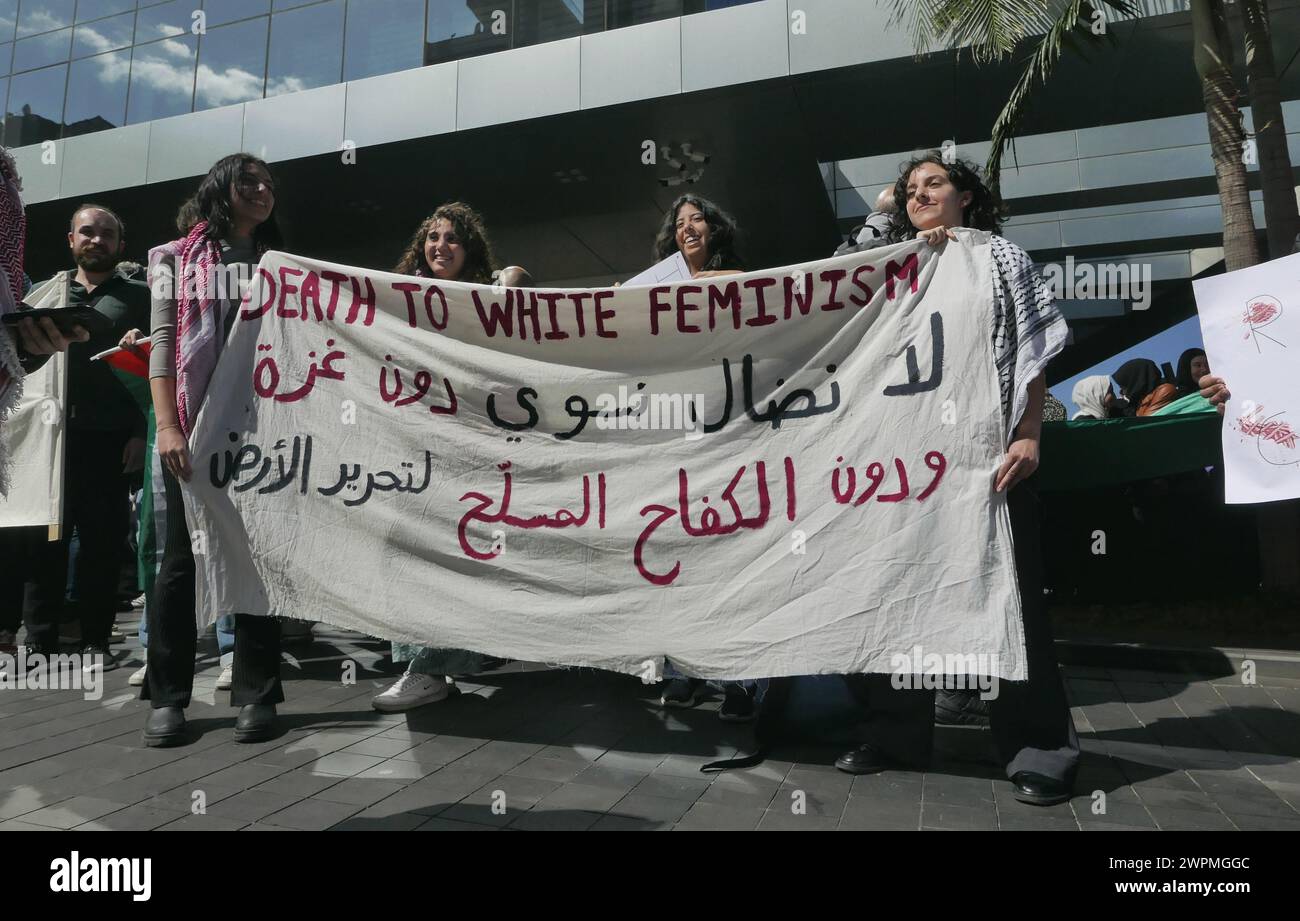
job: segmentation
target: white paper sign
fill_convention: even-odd
[[[1212,373],[1224,379],[1232,395],[1226,406],[1222,438],[1226,479],[1225,498],[1228,503],[1257,503],[1300,497],[1300,322],[1300,253],[1234,272],[1193,281],[1204,344]]]
[[[961,240],[937,251],[917,241],[788,268],[632,289],[496,289],[374,272],[273,253],[265,256],[216,370],[192,439],[195,478],[185,493],[199,554],[199,616],[280,611],[395,640],[543,662],[655,675],[666,656],[688,674],[721,679],[895,670],[897,655],[943,656],[948,673],[1026,677],[1020,607],[1005,498],[991,489],[1004,448],[997,377],[990,347],[992,263],[987,235],[962,231]]]
[[[623,283],[627,287],[667,283],[674,281],[689,279],[691,275],[690,269],[681,253],[677,252]]]

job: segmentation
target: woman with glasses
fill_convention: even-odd
[[[442,281],[490,284],[495,280],[509,287],[528,286],[532,282],[527,272],[518,266],[511,266],[495,273],[496,259],[482,217],[468,204],[455,202],[442,205],[420,224],[394,270],[398,273],[438,279]],[[395,663],[408,662],[406,672],[392,685],[372,699],[372,707],[382,712],[399,712],[444,700],[450,695],[454,683],[451,676],[479,673],[500,664],[499,660],[466,650],[429,648],[406,643],[392,642],[392,658]]]
[[[156,444],[168,511],[162,563],[147,607],[148,629],[147,673],[142,696],[153,704],[143,737],[147,746],[177,745],[186,735],[184,711],[191,699],[197,636],[195,612],[195,561],[184,513],[180,483],[189,481],[193,471],[188,439],[213,372],[235,320],[242,292],[230,279],[247,281],[263,253],[281,243],[275,213],[275,185],[266,162],[243,152],[218,160],[177,215],[181,237],[150,252],[149,282],[152,294],[150,382],[156,418]],[[235,637],[231,705],[241,707],[235,728],[236,742],[259,742],[274,735],[275,705],[285,700],[279,676],[280,624],[275,618],[234,614]],[[130,346],[136,337],[129,333],[122,344]]]

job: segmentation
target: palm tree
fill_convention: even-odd
[[[998,185],[1003,150],[1010,144],[1033,91],[1048,81],[1064,49],[1080,52],[1097,41],[1097,20],[1137,15],[1133,3],[1121,0],[890,0],[896,21],[907,22],[918,55],[933,47],[971,48],[976,64],[1005,60],[1025,38],[1039,36],[1028,63],[994,125],[986,171],[990,184]],[[1256,264],[1260,258],[1243,159],[1246,137],[1239,104],[1240,95],[1232,71],[1233,57],[1223,0],[1191,0],[1195,68],[1201,80],[1224,225],[1225,268],[1230,271]],[[1273,59],[1266,0],[1242,0],[1248,67],[1271,257],[1288,254],[1300,226]],[[1293,503],[1261,509],[1258,521],[1264,587],[1294,591],[1296,587],[1297,513]]]
[[[1208,124],[1211,150],[1221,202],[1225,267],[1229,272],[1259,263],[1259,251],[1250,203],[1243,153],[1246,146],[1246,136],[1238,100],[1239,94],[1232,71],[1233,61],[1232,47],[1222,0],[1191,0],[1195,68],[1201,81]]]
[[[1280,95],[1274,60],[1267,0],[1242,0],[1239,4],[1244,27],[1249,92],[1254,122],[1270,258],[1278,258],[1291,252],[1300,229],[1300,215],[1297,211],[1292,165],[1290,161]]]

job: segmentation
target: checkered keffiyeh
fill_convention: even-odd
[[[24,249],[26,224],[25,213],[21,195],[21,184],[14,161],[6,149],[0,146],[0,316],[16,309],[22,295]],[[0,331],[0,426],[15,408],[20,397],[22,372],[18,360],[15,346],[6,332]],[[8,483],[8,461],[0,444],[0,495],[7,495]]]
[[[219,243],[207,237],[208,222],[200,222],[183,238],[169,242],[150,251],[148,282],[152,290],[170,286],[174,291],[177,303],[176,318],[176,394],[178,417],[183,434],[188,438],[195,415],[205,393],[219,354],[219,339],[222,334],[221,320],[214,308],[212,269],[222,261]],[[170,281],[160,278],[163,272],[170,273]]]

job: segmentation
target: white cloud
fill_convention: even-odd
[[[22,35],[29,35],[65,27],[70,24],[52,15],[47,11],[42,9],[23,16],[23,22]]]
[[[297,92],[312,88],[301,78],[294,76],[288,76],[269,81],[266,92],[267,97]]]
[[[207,105],[216,106],[232,104],[262,97],[262,75],[252,73],[235,66],[219,72],[204,64],[200,64],[198,70],[198,95]]]
[[[92,27],[82,26],[77,29],[76,36],[77,40],[92,49],[91,54],[108,51],[119,46],[115,42],[100,33]]]

